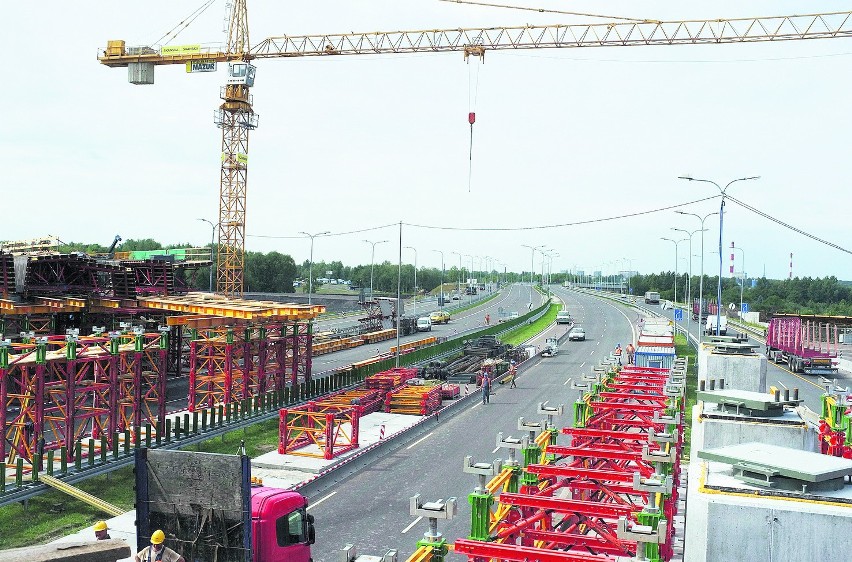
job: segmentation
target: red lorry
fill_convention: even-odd
[[[139,550],[149,545],[151,533],[160,528],[166,535],[165,544],[188,560],[201,560],[223,562],[311,562],[311,545],[315,539],[313,516],[306,513],[308,500],[296,491],[260,486],[250,480],[250,459],[244,455],[228,455],[142,448],[137,450],[135,462],[137,525],[137,546]]]
[[[766,354],[769,359],[777,363],[786,363],[791,371],[814,375],[835,375],[838,370],[834,362],[837,357],[839,333],[838,325],[828,316],[776,315],[770,319],[766,334]]]

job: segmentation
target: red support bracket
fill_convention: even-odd
[[[597,555],[574,552],[558,551],[522,546],[476,541],[465,539],[459,539],[455,542],[454,551],[472,558],[494,559],[511,562],[614,562],[614,558],[604,555]]]
[[[510,493],[502,493],[499,497],[500,503],[517,507],[523,507],[550,510],[560,513],[573,513],[597,517],[615,519],[622,517],[628,517],[637,511],[641,511],[641,507],[622,506],[603,504],[597,502],[547,497]]]

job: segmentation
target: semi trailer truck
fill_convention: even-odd
[[[766,352],[767,358],[777,363],[786,364],[790,371],[814,375],[835,375],[838,369],[835,363],[838,353],[838,340],[839,328],[837,322],[832,317],[822,316],[776,315],[770,319],[766,334]]]

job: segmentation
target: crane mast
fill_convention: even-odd
[[[226,296],[242,296],[244,286],[246,205],[248,164],[249,132],[258,126],[258,116],[253,110],[250,90],[254,83],[256,68],[245,59],[250,47],[246,0],[236,0],[232,8],[228,31],[226,52],[244,60],[230,63],[226,83],[220,92],[222,103],[214,115],[214,122],[222,130],[218,228],[219,236],[216,268],[217,290]]]

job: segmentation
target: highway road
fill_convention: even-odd
[[[803,399],[806,406],[818,413],[821,411],[821,397],[824,392],[824,388],[820,376],[807,375],[798,373],[794,373],[786,368],[771,361],[767,361],[767,387],[774,386],[781,388],[799,388],[799,396]],[[841,386],[852,386],[852,376],[841,371],[837,376],[837,384]],[[669,318],[673,318],[673,310],[664,311],[655,305],[643,305],[659,312]],[[690,322],[690,333],[698,337],[699,328],[696,322]],[[749,342],[760,345],[759,352],[764,352],[764,343],[750,337]],[[683,327],[686,328],[686,323],[682,322]],[[729,325],[730,328],[737,329],[733,326]]]
[[[445,421],[436,422],[434,430],[354,475],[344,484],[309,498],[312,505],[308,510],[316,517],[317,539],[313,553],[314,560],[333,560],[335,551],[347,543],[354,543],[361,554],[380,554],[391,548],[398,549],[402,560],[415,550],[417,541],[428,528],[428,522],[409,517],[409,498],[420,492],[423,502],[457,496],[459,511],[457,517],[449,522],[439,522],[439,530],[451,541],[469,534],[470,514],[467,496],[477,484],[477,477],[461,472],[465,455],[472,455],[474,463],[507,457],[507,452],[495,450],[497,432],[503,431],[505,436],[522,436],[517,427],[518,416],[538,420],[537,409],[539,402],[565,403],[566,415],[556,421],[561,425],[571,425],[571,405],[578,391],[570,389],[570,378],[576,379],[609,353],[620,342],[623,346],[631,337],[630,313],[623,307],[589,296],[557,289],[556,294],[564,299],[576,322],[586,328],[588,339],[582,342],[564,342],[557,357],[544,359],[538,358],[518,376],[516,389],[495,385],[495,391],[488,406],[475,399],[455,416]],[[563,335],[566,326],[557,326],[552,331]],[[462,556],[450,555],[450,560],[465,560]]]

